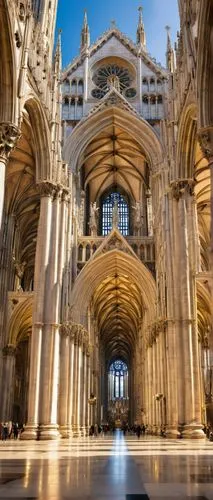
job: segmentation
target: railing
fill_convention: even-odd
[[[139,259],[154,273],[155,265],[155,255],[154,242],[153,237],[141,237],[129,236],[125,238]],[[80,271],[85,264],[93,255],[103,242],[106,237],[102,236],[96,237],[87,236],[83,236],[78,239],[78,270]]]

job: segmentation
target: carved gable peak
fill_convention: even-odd
[[[139,259],[138,258],[133,250],[127,241],[120,232],[117,228],[114,228],[104,240],[100,246],[96,251],[90,260],[94,259],[103,254],[110,251],[117,250],[127,253],[133,257],[137,259]]]
[[[88,113],[87,117],[93,115],[98,112],[102,111],[108,107],[116,107],[122,109],[131,113],[132,114],[137,115],[140,119],[140,116],[134,108],[128,102],[125,98],[119,91],[114,88],[111,88],[98,104],[95,105],[92,110]]]

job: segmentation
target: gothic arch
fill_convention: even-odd
[[[9,16],[8,2],[4,0],[0,0],[0,45],[1,49],[0,66],[0,122],[4,121],[7,122],[15,122],[15,115],[16,93],[16,70],[14,48],[14,43],[13,41],[14,37]]]
[[[146,157],[150,165],[151,170],[154,171],[163,163],[164,152],[163,151],[163,147],[158,137],[151,126],[144,120],[132,113],[128,111],[115,106],[104,107],[105,108],[89,116],[78,125],[75,128],[73,132],[67,139],[64,149],[64,156],[65,160],[71,167],[73,172],[77,172],[81,167],[84,161],[83,156],[85,148],[87,147],[94,137],[112,124],[112,123],[127,132],[133,139],[137,141],[143,149]],[[131,129],[129,125],[131,122]]]
[[[31,331],[32,325],[32,316],[33,298],[31,294],[30,296],[24,299],[25,300],[20,300],[20,302],[15,308],[10,319],[8,327],[8,343],[16,346],[20,340],[26,339]]]
[[[198,33],[197,68],[199,96],[199,127],[203,128],[213,124],[213,98],[212,94],[213,82],[213,4],[211,0],[201,0],[200,5],[199,16]]]
[[[47,119],[43,110],[42,106],[40,102],[35,95],[27,95],[24,104],[24,109],[28,112],[32,133],[33,147],[36,160],[36,182],[49,181],[55,181],[56,172],[52,169],[51,157],[50,132]]]
[[[177,170],[175,173],[175,178],[186,179],[193,178],[194,173],[195,151],[197,135],[197,108],[193,100],[192,102],[187,102],[187,103],[181,117],[177,142],[177,159],[176,166]]]
[[[72,291],[71,298],[72,320],[78,323],[85,322],[87,315],[87,309],[93,295],[98,286],[109,276],[115,273],[128,276],[137,286],[140,291],[143,300],[144,308],[144,314],[147,324],[153,322],[156,314],[155,308],[156,294],[156,287],[154,279],[146,267],[136,258],[125,252],[115,249],[95,257],[85,265],[77,278]]]

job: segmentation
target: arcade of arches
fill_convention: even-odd
[[[212,52],[213,6],[210,0],[179,1],[181,31],[174,51],[168,31],[166,54],[167,67],[163,68],[147,52],[143,20],[140,12],[137,30],[137,43],[132,42],[114,25],[91,45],[86,13],[81,35],[80,55],[62,71],[60,34],[52,62],[57,1],[44,1],[40,12],[37,1],[27,11],[26,2],[15,1],[13,5],[0,0],[0,39],[2,50],[0,65],[0,215],[1,233],[0,256],[0,421],[13,420],[25,425],[23,439],[51,439],[87,436],[91,425],[109,423],[120,428],[124,424],[145,424],[149,433],[160,434],[163,430],[167,437],[204,438],[203,425],[213,425],[213,330],[212,326],[213,262],[213,217],[212,194],[213,185]]]

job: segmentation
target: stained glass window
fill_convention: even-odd
[[[128,396],[128,390],[127,383],[128,382],[124,383],[124,379],[127,381],[128,374],[128,370],[127,366],[124,362],[120,360],[116,360],[110,365],[109,374],[110,379],[109,377],[111,387],[110,392],[112,400],[113,399],[118,399],[127,398]]]
[[[113,210],[116,204],[118,209],[118,228],[123,236],[129,236],[129,205],[127,201],[124,196],[123,196],[118,192],[112,192],[103,199],[101,209],[102,209],[101,218],[102,225],[101,230],[102,235],[105,236],[112,230],[113,224]]]

